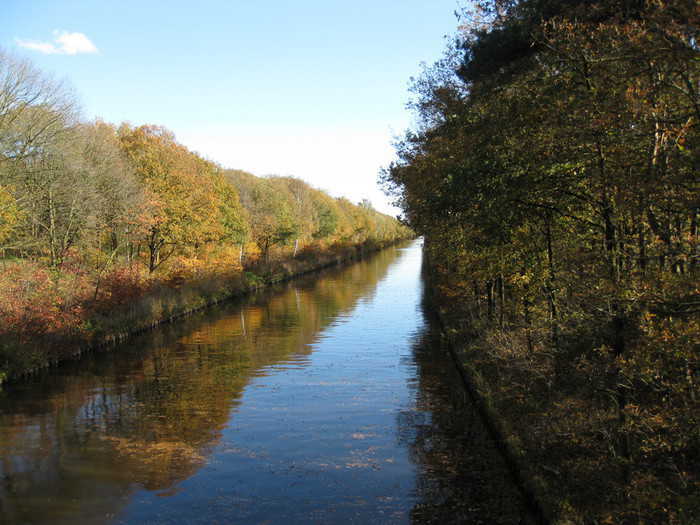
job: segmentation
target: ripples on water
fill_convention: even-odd
[[[226,305],[134,339],[115,352],[87,358],[6,390],[0,397],[0,511],[8,523],[518,523],[522,505],[472,408],[465,401],[451,366],[422,311],[421,248],[414,242],[407,247],[390,249],[348,268],[332,270],[253,297],[243,303]]]

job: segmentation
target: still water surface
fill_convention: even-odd
[[[420,242],[383,251],[350,267],[326,271],[239,302],[225,305],[133,339],[115,351],[92,356],[0,392],[0,523],[251,523],[518,523],[525,514],[519,497],[474,410],[465,399],[452,366],[423,310]]]

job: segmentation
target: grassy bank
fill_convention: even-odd
[[[10,268],[6,275],[15,286],[14,293],[5,293],[2,313],[3,329],[0,333],[0,381],[15,381],[39,369],[56,365],[65,360],[77,358],[86,351],[108,347],[133,335],[228,299],[244,295],[261,288],[327,267],[359,259],[365,255],[382,249],[394,243],[367,242],[359,245],[335,245],[327,248],[300,251],[297,255],[266,262],[258,261],[246,266],[228,269],[215,267],[181,269],[160,277],[146,277],[136,268],[122,267],[103,277],[98,291],[81,284],[82,275],[78,272],[51,275],[38,268]]]
[[[697,465],[697,413],[667,397],[664,407],[675,409],[651,419],[652,404],[636,403],[621,413],[616,403],[617,385],[612,367],[606,374],[592,373],[583,358],[570,358],[571,353],[588,343],[586,338],[560,338],[560,349],[553,348],[545,332],[505,321],[503,326],[475,316],[446,272],[433,268],[430,285],[432,304],[440,320],[467,389],[474,399],[507,460],[512,472],[543,523],[576,524],[602,523],[669,524],[695,524],[700,516],[700,495]],[[625,455],[618,445],[623,438],[628,448]]]

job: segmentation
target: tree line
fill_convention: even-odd
[[[374,240],[386,240],[405,232],[395,220],[377,212],[366,202],[356,206],[344,199],[335,199],[293,177],[259,178],[237,170],[227,170],[180,145],[171,131],[156,125],[134,126],[82,121],[70,90],[33,67],[30,63],[5,53],[0,55],[0,248],[6,256],[46,259],[52,267],[60,267],[74,251],[111,260],[119,257],[142,258],[152,273],[173,254],[192,253],[213,243],[251,246],[267,259],[273,247],[335,241],[359,243]]]
[[[549,440],[559,445],[551,429],[553,423],[584,447],[559,460],[578,480],[551,483],[570,492],[556,504],[563,514],[613,522],[690,522],[698,517],[700,442],[697,389],[700,329],[699,252],[700,166],[699,132],[700,110],[700,6],[694,1],[486,0],[461,13],[462,28],[441,60],[414,79],[412,107],[419,123],[396,144],[398,158],[382,175],[383,183],[404,209],[410,226],[426,237],[426,251],[444,303],[449,298],[456,325],[478,351],[474,358],[498,364],[500,376],[492,375],[493,389],[549,399],[536,409],[534,400],[507,398],[510,405],[532,407],[531,422],[522,421],[531,451]],[[586,477],[594,464],[609,475],[604,483]],[[573,487],[587,479],[603,487],[598,491]]]
[[[320,254],[351,247],[378,246],[409,236],[409,230],[393,218],[376,211],[367,200],[356,205],[343,198],[334,198],[294,177],[257,177],[243,171],[226,169],[181,145],[170,130],[156,125],[113,124],[82,119],[72,90],[26,61],[6,52],[0,52],[0,264],[3,270],[0,280],[0,332],[20,334],[29,337],[64,330],[90,332],[89,312],[134,300],[163,284],[178,286],[197,276],[220,274],[254,276],[284,259],[311,261]]]

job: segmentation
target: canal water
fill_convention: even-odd
[[[420,241],[386,250],[351,266],[322,272],[235,303],[231,302],[133,339],[112,352],[97,354],[9,387],[0,393],[0,522],[25,524],[162,523],[306,524],[311,523],[527,523],[521,500],[477,415],[465,397],[454,369],[424,311]]]

